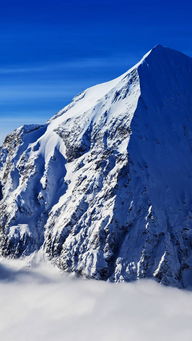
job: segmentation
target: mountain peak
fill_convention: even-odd
[[[161,56],[167,52],[165,51],[175,51],[173,50],[172,50],[160,44],[155,45],[152,49],[151,49],[147,52],[145,53],[141,59],[134,67],[137,67],[145,61],[149,61],[150,60],[155,58],[153,57],[157,58],[156,57],[161,55]],[[175,52],[177,52],[176,50]]]
[[[159,50],[166,49],[166,47],[162,46],[164,45],[158,44],[154,46],[151,50]]]
[[[164,54],[165,53],[171,51],[175,51],[171,49],[164,46],[160,44],[158,44],[156,45],[150,50],[145,54],[141,60],[142,61],[146,60],[147,59],[155,56]],[[176,50],[175,52],[177,52]]]
[[[158,44],[156,45],[144,55],[139,64],[146,60],[146,61],[150,61],[155,60],[157,63],[157,58],[161,58],[161,60],[159,59],[158,61],[162,63],[163,59],[168,58],[174,59],[178,62],[182,62],[184,58],[190,60],[192,58],[174,49],[167,47],[164,46],[160,44]]]

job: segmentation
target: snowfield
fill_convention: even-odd
[[[8,262],[3,261],[1,265],[0,296],[0,339],[8,341],[32,341],[36,340],[47,341],[72,341],[76,340],[83,341],[104,341],[108,340],[115,341],[160,341],[164,340],[185,341],[191,341],[192,329],[192,293],[162,286],[150,280],[142,280],[135,283],[123,283],[113,284],[102,281],[75,279],[61,273],[49,264],[45,263],[33,268],[26,268],[21,261]]]

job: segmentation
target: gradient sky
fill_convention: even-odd
[[[0,0],[0,136],[0,141],[12,129],[24,123],[40,123],[46,120],[71,100],[72,97],[89,86],[112,79],[124,72],[141,58],[144,53],[159,43],[179,50],[192,56],[192,1],[138,0],[96,0],[72,0],[68,1],[62,0],[37,0],[30,1],[16,0]]]

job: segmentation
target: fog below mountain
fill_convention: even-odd
[[[65,340],[69,341],[80,340],[103,341],[109,340],[113,341],[120,340],[142,341],[161,340],[191,340],[192,328],[191,322],[192,318],[192,293],[177,289],[164,287],[152,281],[145,280],[132,283],[112,284],[100,281],[77,279],[61,273],[51,266],[46,264],[32,268],[22,267],[21,261],[10,262],[2,261],[1,266],[0,297],[0,339],[7,341],[32,341],[37,340],[56,341]]]

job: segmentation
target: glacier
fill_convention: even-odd
[[[0,256],[11,258],[26,257],[38,252],[43,252],[47,258],[62,270],[75,273],[84,277],[115,282],[127,282],[143,278],[151,278],[163,284],[188,289],[192,288],[192,59],[177,51],[157,45],[144,56],[141,61],[121,76],[111,81],[89,88],[79,95],[68,105],[43,125],[28,125],[20,127],[7,136],[0,150]]]

